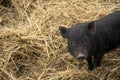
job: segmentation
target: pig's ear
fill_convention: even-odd
[[[89,23],[88,24],[88,28],[91,35],[94,35],[96,30],[96,28],[94,24],[94,21],[93,21]]]
[[[67,28],[60,26],[59,28],[60,32],[63,37],[63,38],[67,38],[67,30],[68,32]]]

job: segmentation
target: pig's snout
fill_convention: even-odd
[[[79,54],[77,57],[78,60],[84,60],[85,59],[85,55],[83,54]]]
[[[76,59],[80,60],[84,60],[86,58],[83,56],[81,56]]]

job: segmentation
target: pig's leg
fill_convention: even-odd
[[[94,68],[99,67],[101,64],[101,62],[103,55],[104,54],[100,53],[94,56],[94,65],[93,63],[94,67]]]
[[[94,69],[92,61],[92,56],[88,57],[87,56],[88,68],[89,70],[93,70]]]

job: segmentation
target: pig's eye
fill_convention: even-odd
[[[86,43],[90,40],[88,38],[84,38],[84,43]]]
[[[86,40],[83,41],[88,42],[87,38]]]

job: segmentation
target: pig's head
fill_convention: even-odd
[[[68,49],[71,55],[80,60],[81,60],[87,57],[88,55],[88,51],[89,53],[91,46],[92,48],[91,44],[92,46],[91,42],[92,44],[91,39],[91,38],[95,33],[95,31],[94,22],[89,22],[91,23],[83,23],[75,25],[74,26],[70,28],[66,28],[61,26],[59,28],[60,32],[64,39],[65,38],[66,38],[68,42]]]

